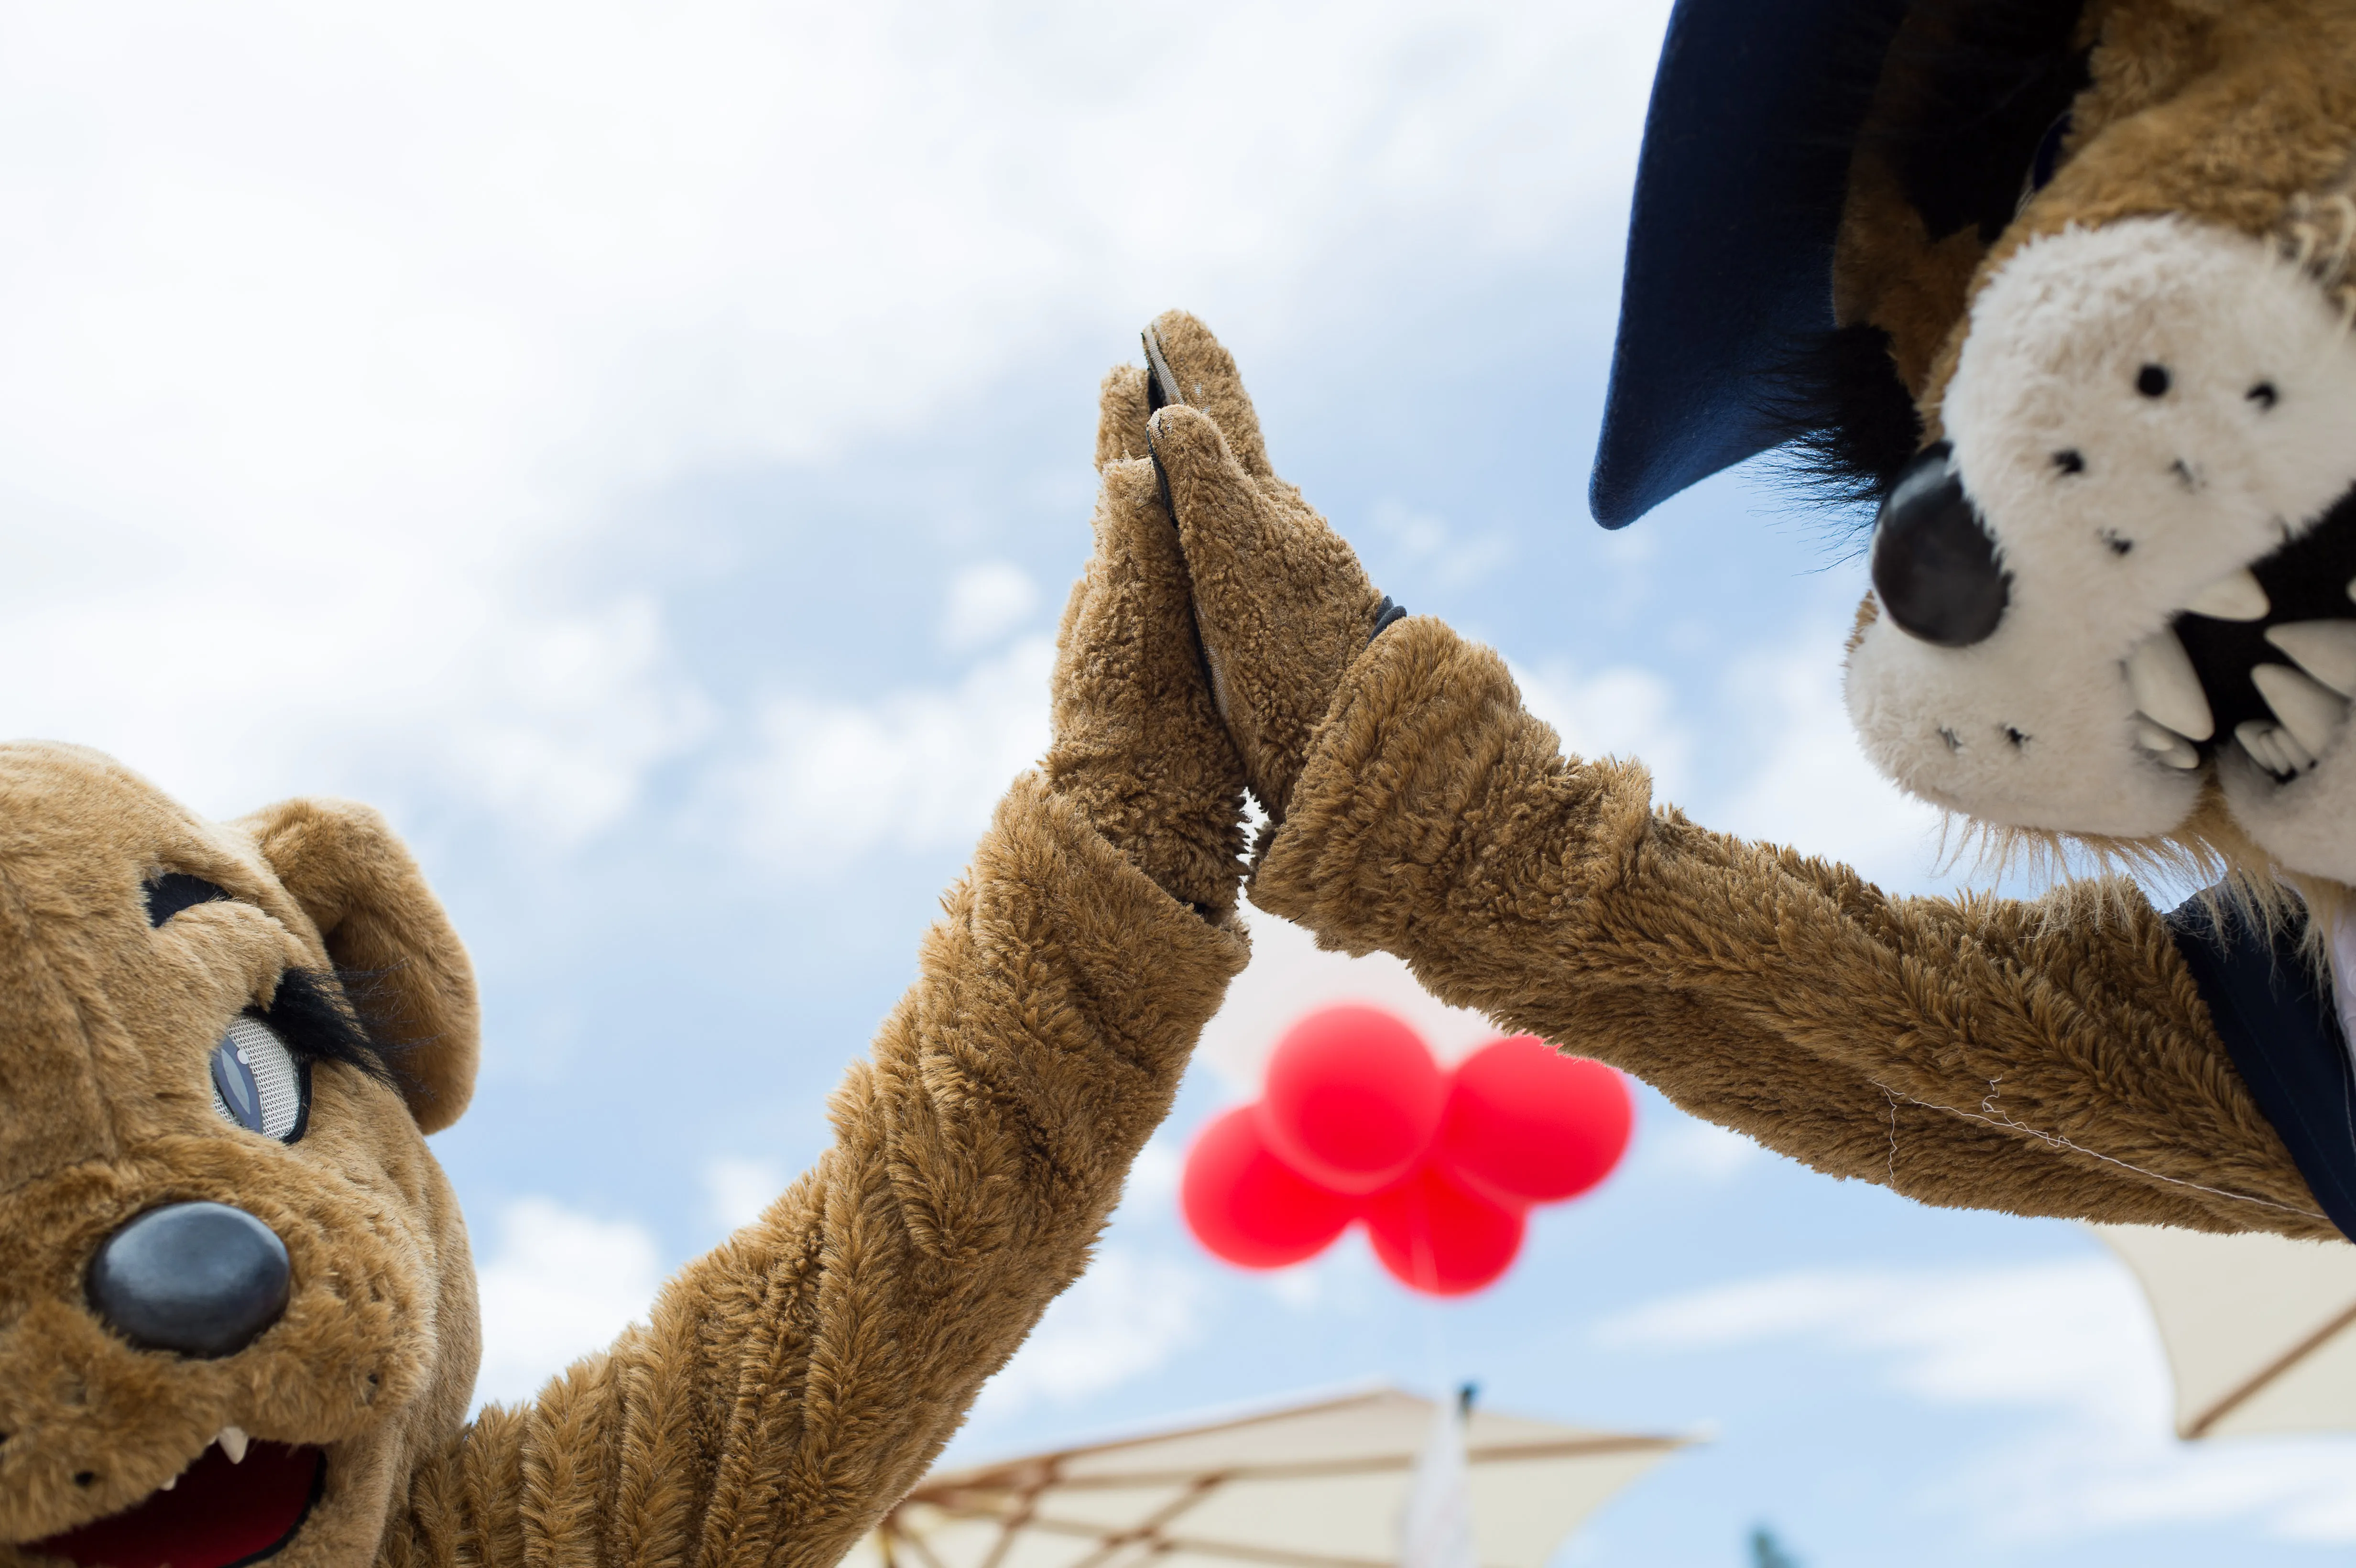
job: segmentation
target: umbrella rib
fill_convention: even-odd
[[[979,1568],[999,1568],[1009,1552],[1018,1533],[1034,1516],[1040,1494],[1056,1481],[1058,1466],[1054,1459],[1034,1468],[1027,1485],[1023,1488],[1015,1508],[1001,1519],[1000,1534]]]
[[[1237,1542],[1157,1534],[1151,1540],[1158,1553],[1179,1552],[1275,1565],[1275,1568],[1397,1568],[1390,1562],[1251,1546]],[[1048,1533],[1103,1540],[1107,1533],[1099,1526],[1035,1515],[1025,1521],[1024,1527]],[[1138,1539],[1137,1532],[1122,1531],[1130,1540]]]
[[[894,1559],[892,1544],[895,1539],[905,1543],[923,1562],[925,1568],[946,1568],[920,1535],[899,1523],[896,1511],[887,1517],[884,1530],[879,1532],[885,1544],[885,1555],[888,1563]]]
[[[2356,1321],[2356,1305],[2351,1306],[2210,1405],[2182,1433],[2187,1439],[2201,1439],[2224,1418],[2286,1374]]]
[[[1467,1461],[1473,1465],[1527,1459],[1599,1456],[1625,1453],[1668,1451],[1683,1446],[1684,1439],[1656,1436],[1627,1436],[1487,1446],[1468,1451]],[[1229,1481],[1309,1478],[1411,1469],[1416,1458],[1413,1455],[1391,1454],[1344,1459],[1223,1466],[1216,1472]],[[1053,1484],[1059,1489],[1119,1489],[1144,1486],[1188,1484],[1205,1472],[1200,1467],[1061,1477]],[[936,1491],[921,1488],[918,1494],[932,1501],[948,1495],[988,1494],[997,1489],[968,1480]]]
[[[1304,1415],[1324,1414],[1356,1405],[1376,1403],[1389,1396],[1392,1391],[1376,1390],[1362,1393],[1345,1395],[1301,1406],[1261,1412],[1171,1432],[1146,1435],[1067,1449],[967,1473],[961,1479],[967,1485],[1007,1484],[1021,1471],[1042,1463],[1058,1467],[1074,1459],[1299,1419]]]
[[[1413,1464],[1413,1456],[1389,1455],[1348,1459],[1089,1477],[1058,1476],[1056,1464],[1030,1465],[930,1488],[919,1488],[908,1497],[958,1519],[995,1520],[1000,1532],[980,1568],[1001,1568],[1021,1532],[1027,1529],[1091,1540],[1097,1547],[1071,1568],[1103,1568],[1124,1545],[1143,1544],[1157,1557],[1182,1549],[1287,1568],[1391,1568],[1351,1559],[1281,1552],[1173,1538],[1162,1529],[1226,1482],[1291,1480],[1405,1471]],[[1043,1495],[1051,1488],[1098,1491],[1175,1485],[1187,1490],[1166,1502],[1142,1523],[1116,1530],[1050,1518],[1038,1511]],[[1489,1446],[1468,1453],[1470,1464],[1526,1459],[1569,1458],[1675,1450],[1684,1445],[1681,1439],[1655,1436],[1618,1436]],[[925,1552],[926,1568],[944,1568],[911,1531],[905,1538]]]
[[[1395,1564],[1387,1561],[1355,1558],[1257,1547],[1203,1539],[1182,1537],[1163,1537],[1161,1543],[1166,1552],[1220,1557],[1272,1565],[1276,1568],[1396,1568]]]
[[[1214,1473],[1198,1477],[1187,1490],[1152,1512],[1140,1525],[1101,1533],[1098,1546],[1070,1568],[1098,1568],[1125,1546],[1141,1543],[1152,1547],[1158,1555],[1169,1550],[1162,1528],[1201,1501],[1220,1486],[1225,1475]]]

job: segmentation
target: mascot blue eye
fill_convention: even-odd
[[[306,1104],[305,1072],[276,1034],[258,1018],[243,1014],[234,1019],[209,1056],[209,1069],[215,1109],[231,1124],[285,1143],[293,1142],[303,1131]]]

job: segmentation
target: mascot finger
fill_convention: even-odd
[[[1181,403],[1207,414],[1226,439],[1242,469],[1257,482],[1276,478],[1268,458],[1258,420],[1232,355],[1199,319],[1185,312],[1172,310],[1156,318],[1143,332],[1149,374],[1157,389],[1154,400]]]
[[[1150,423],[1156,466],[1177,526],[1215,699],[1239,750],[1254,792],[1273,819],[1280,819],[1309,738],[1351,660],[1398,612],[1375,591],[1348,545],[1280,482],[1257,483],[1209,417],[1189,405],[1159,410]]]
[[[1145,427],[1151,410],[1146,369],[1122,363],[1108,370],[1100,387],[1095,463],[1099,471],[1115,463],[1143,458],[1149,454]]]
[[[1204,687],[1183,560],[1150,463],[1130,461],[1108,466],[1096,520],[1097,549],[1066,617],[1052,685],[1055,738],[1047,760],[1048,776],[1058,790],[1081,805],[1098,828],[1173,895],[1210,912],[1223,912],[1233,904],[1238,872],[1242,767]]]

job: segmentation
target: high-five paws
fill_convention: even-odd
[[[1399,611],[1373,587],[1350,548],[1269,464],[1258,424],[1231,356],[1198,320],[1172,311],[1147,328],[1150,387],[1160,405],[1147,421],[1148,443],[1177,525],[1214,692],[1254,791],[1272,818],[1280,821],[1312,732],[1323,718],[1345,667]]]
[[[1098,446],[1103,481],[1095,522],[1097,548],[1066,607],[1051,688],[1055,736],[1044,766],[1053,787],[1079,804],[1096,828],[1173,896],[1212,912],[1232,908],[1240,870],[1243,771],[1205,684],[1189,603],[1187,571],[1151,465],[1142,455],[1124,455],[1125,441],[1142,450],[1143,397],[1125,397],[1118,376],[1108,379]]]

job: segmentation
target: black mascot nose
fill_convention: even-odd
[[[224,1357],[241,1349],[279,1317],[288,1300],[291,1269],[286,1246],[265,1224],[239,1209],[210,1201],[189,1201],[151,1210],[123,1226],[100,1247],[88,1272],[88,1296],[100,1317],[135,1346],[203,1359]]]
[[[1964,647],[1981,642],[1996,630],[2008,602],[2008,579],[1997,563],[1993,543],[1965,489],[1948,443],[1942,442],[1924,450],[1901,473],[1880,507],[1872,554],[1871,578],[1883,608],[1901,628],[1917,638],[1943,646]]]

